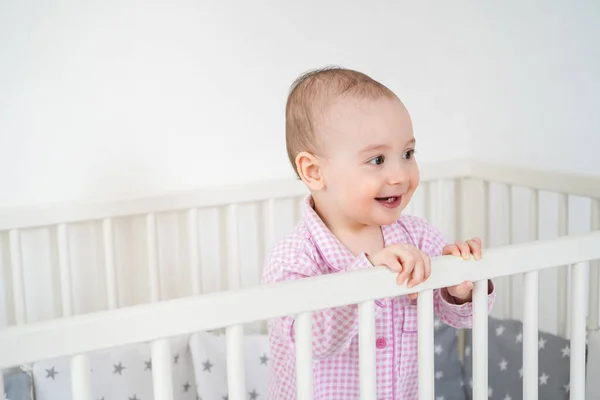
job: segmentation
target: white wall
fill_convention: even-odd
[[[340,64],[367,72],[393,88],[408,105],[414,118],[422,162],[467,156],[585,172],[600,172],[597,154],[600,146],[600,48],[599,4],[594,1],[506,3],[414,3],[350,1],[255,2],[229,1],[196,2],[179,0],[157,4],[112,1],[96,2],[55,1],[50,4],[34,1],[0,3],[0,201],[0,206],[143,194],[167,190],[182,190],[210,184],[291,176],[284,149],[283,111],[287,87],[301,71],[329,64]]]
[[[479,10],[472,12],[473,32],[463,65],[469,77],[464,89],[466,97],[475,101],[469,101],[468,127],[472,139],[470,153],[481,159],[535,166],[543,168],[600,174],[600,2],[593,0],[574,1],[480,2]]]
[[[214,183],[267,179],[291,175],[284,149],[283,111],[288,87],[296,76],[307,69],[336,63],[368,72],[398,92],[414,116],[423,161],[463,157],[471,153],[464,96],[464,60],[456,55],[469,50],[464,45],[471,34],[461,22],[463,10],[422,5],[357,1],[248,2],[236,1],[188,2],[183,0],[138,4],[123,1],[69,2],[59,0],[52,2],[1,2],[0,11],[0,181],[3,185],[0,206],[148,193],[157,191],[186,189]]]

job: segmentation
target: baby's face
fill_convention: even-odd
[[[351,223],[370,225],[387,225],[395,222],[411,199],[420,179],[418,166],[413,154],[415,146],[411,119],[404,105],[397,99],[381,98],[376,100],[347,98],[340,100],[329,108],[322,121],[322,154],[325,156],[321,171],[325,184],[325,201],[334,202],[333,206]]]

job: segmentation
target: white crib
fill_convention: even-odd
[[[73,399],[93,399],[89,355],[101,350],[140,343],[151,343],[153,399],[174,400],[172,353],[169,338],[223,329],[226,334],[228,399],[246,399],[243,339],[246,333],[264,332],[266,319],[296,314],[298,399],[312,399],[311,311],[349,304],[360,304],[360,377],[361,399],[376,399],[374,300],[418,291],[419,399],[434,400],[433,290],[469,279],[476,282],[474,294],[473,363],[473,399],[488,399],[488,352],[487,279],[493,279],[499,292],[494,314],[523,320],[523,399],[538,399],[538,333],[541,325],[570,340],[570,399],[585,399],[586,375],[586,332],[598,330],[599,289],[598,262],[600,255],[600,176],[586,176],[467,161],[422,166],[422,183],[407,211],[430,219],[451,240],[476,236],[484,238],[484,259],[476,262],[444,257],[434,260],[430,280],[411,290],[396,285],[393,276],[383,267],[266,286],[259,285],[262,260],[268,248],[298,220],[306,190],[300,181],[267,182],[124,200],[0,211],[0,325],[0,370],[60,357],[70,357]],[[551,301],[540,308],[538,297],[552,292]],[[464,358],[465,345],[461,341],[460,352]]]

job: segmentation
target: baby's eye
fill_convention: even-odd
[[[370,164],[379,165],[383,164],[384,160],[384,156],[381,155],[374,158],[369,161]]]
[[[403,158],[407,159],[411,159],[413,157],[415,150],[410,150],[406,152],[405,152],[403,156]]]

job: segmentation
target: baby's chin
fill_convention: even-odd
[[[394,212],[389,212],[384,215],[375,215],[371,216],[370,225],[385,226],[383,225],[391,225],[397,222],[401,215],[402,210],[394,210]]]

